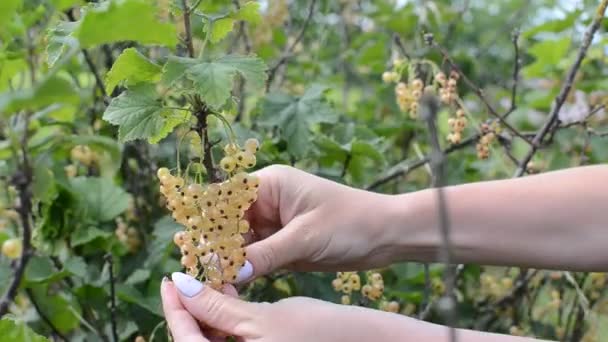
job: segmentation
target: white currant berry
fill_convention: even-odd
[[[11,259],[16,259],[21,255],[22,251],[22,243],[20,239],[14,238],[12,239],[6,240],[2,245],[2,254]]]

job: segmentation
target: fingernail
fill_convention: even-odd
[[[190,298],[195,296],[202,291],[204,286],[201,282],[190,276],[186,274],[179,272],[174,272],[171,277],[173,282],[178,290],[185,296]]]
[[[240,283],[245,281],[252,277],[253,273],[253,267],[251,263],[249,261],[245,261],[245,263],[243,267],[241,267],[237,276],[236,283]]]
[[[169,279],[167,276],[166,277],[165,275],[162,279],[163,284],[164,283],[170,280]]]

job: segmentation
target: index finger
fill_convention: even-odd
[[[162,305],[167,323],[173,337],[176,342],[209,342],[209,340],[204,337],[197,321],[192,316],[183,306],[179,298],[175,288],[172,282],[165,280],[163,280],[161,284],[161,291]]]

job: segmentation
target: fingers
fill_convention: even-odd
[[[196,320],[192,316],[184,307],[179,299],[178,294],[173,284],[169,281],[164,280],[161,284],[161,294],[163,310],[170,330],[173,337],[176,342],[209,342],[203,335]]]
[[[246,278],[240,276],[238,280],[246,281],[274,271],[295,261],[304,259],[307,246],[304,246],[304,241],[299,241],[297,231],[298,220],[294,220],[289,225],[278,231],[274,234],[260,241],[254,243],[246,247],[247,259],[251,263],[252,269],[251,276]]]
[[[236,291],[229,290],[230,295],[223,294],[203,284],[191,276],[177,272],[172,274],[172,279],[178,291],[179,299],[188,312],[198,320],[208,326],[226,333],[239,336],[250,336],[254,335],[252,321],[256,316],[256,304],[243,301],[237,298],[233,297]]]

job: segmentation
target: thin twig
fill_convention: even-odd
[[[113,339],[114,342],[119,342],[118,336],[116,310],[116,303],[115,282],[114,267],[113,262],[113,258],[111,254],[107,254],[105,258],[109,266],[110,288],[110,321]]]
[[[425,165],[430,162],[431,158],[430,156],[426,156],[426,157],[415,160],[404,166],[398,166],[404,163],[403,161],[392,168],[396,170],[395,171],[384,176],[375,181],[366,187],[367,190],[373,190],[397,178],[405,176],[411,172]],[[479,140],[480,136],[479,134],[474,134],[474,135],[461,141],[460,143],[451,145],[442,151],[443,155],[447,155],[471,145],[475,143]]]
[[[483,90],[475,85],[461,70],[444,48],[435,41],[432,34],[425,34],[425,39],[427,44],[437,49],[453,70],[457,72],[467,85],[477,96],[485,106],[489,113],[501,122],[501,124],[513,134],[517,136],[529,144],[532,144],[529,140],[503,118],[493,107],[484,95]]]
[[[606,11],[608,4],[608,0],[603,0],[598,7],[594,18],[591,24],[585,33],[584,38],[574,63],[569,70],[564,83],[559,93],[555,99],[553,108],[544,124],[538,132],[532,141],[532,145],[527,153],[521,161],[515,173],[514,177],[520,177],[526,172],[527,166],[537,151],[543,140],[552,127],[558,119],[559,114],[562,107],[565,102],[572,87],[577,73],[585,57],[594,37],[600,26]]]
[[[521,62],[520,51],[518,42],[520,34],[519,30],[516,29],[513,33],[512,37],[512,41],[514,49],[514,64],[512,77],[511,98],[510,102],[510,106],[507,112],[503,115],[503,119],[505,119],[512,113],[517,109],[517,89],[519,81],[519,74],[521,66]]]
[[[295,40],[289,45],[286,48],[279,59],[273,67],[269,69],[268,73],[268,77],[266,87],[266,91],[268,92],[273,81],[279,68],[285,64],[290,57],[291,57],[292,53],[304,36],[306,31],[308,28],[313,16],[315,7],[317,0],[311,0],[309,5],[308,12],[307,16],[301,29]]]
[[[38,303],[32,290],[28,289],[26,289],[26,291],[31,302],[39,316],[49,327],[52,331],[54,335],[64,341],[68,341],[68,340],[58,329],[49,318],[42,310]]]
[[[237,113],[235,117],[235,122],[239,122],[241,121],[245,111],[245,102],[243,99],[243,95],[245,91],[246,79],[240,76],[239,79],[237,88],[238,96],[240,97],[237,106]],[[244,45],[245,54],[249,55],[252,49],[251,44],[247,30],[247,26],[245,21],[241,20],[239,23],[239,27],[237,35],[235,42],[232,46],[236,46],[237,42],[242,38]],[[241,8],[239,0],[233,0],[233,3],[237,10]]]
[[[410,59],[411,59],[410,55],[407,52],[407,50],[404,45],[399,35],[395,33],[394,35],[393,33],[393,41],[395,45],[398,49],[401,54],[409,60]]]
[[[456,323],[456,301],[454,297],[455,274],[452,264],[452,249],[450,237],[450,225],[447,204],[443,189],[444,183],[444,168],[445,156],[442,151],[439,141],[439,136],[436,124],[436,118],[439,108],[438,100],[432,94],[425,94],[421,100],[421,117],[426,120],[431,142],[432,150],[430,163],[432,170],[432,187],[436,189],[435,192],[437,197],[438,207],[439,226],[441,237],[441,247],[438,253],[439,261],[443,263],[446,267],[444,275],[446,286],[446,293],[445,297],[441,299],[440,311],[445,315],[447,323],[450,328],[450,341],[454,342],[457,340],[456,331],[454,327]]]

